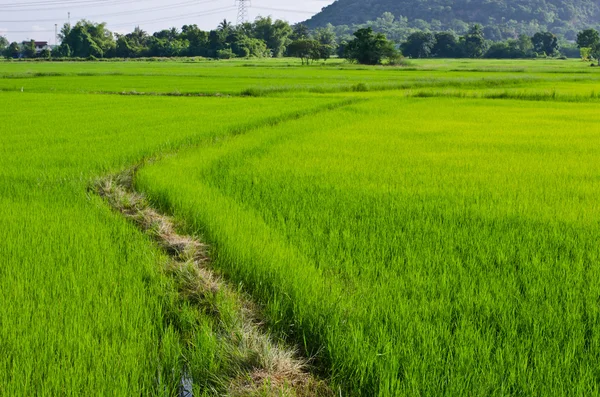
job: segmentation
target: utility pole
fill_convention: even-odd
[[[57,46],[58,46],[58,24],[55,24],[55,30],[54,45]]]
[[[72,13],[68,12],[68,23],[69,27],[71,25],[70,22],[71,14]]]
[[[238,25],[240,25],[248,21],[248,10],[251,5],[251,1],[249,0],[237,0],[238,7],[237,24]]]

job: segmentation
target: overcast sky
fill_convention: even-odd
[[[12,41],[32,40],[45,41],[54,44],[54,27],[57,23],[59,28],[66,22],[70,11],[72,23],[83,18],[98,22],[107,22],[110,30],[120,33],[130,32],[137,25],[150,33],[174,26],[179,28],[185,24],[196,24],[206,30],[214,28],[221,20],[226,19],[235,22],[237,18],[236,0],[63,0],[0,0],[0,34]],[[259,15],[265,16],[269,15],[295,23],[309,18],[335,0],[252,0],[248,16],[252,19]]]

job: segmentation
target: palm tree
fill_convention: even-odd
[[[134,30],[130,33],[130,37],[135,43],[139,45],[141,44],[145,44],[148,38],[148,33],[140,28],[139,26],[136,26]]]
[[[169,36],[171,40],[175,40],[179,36],[179,32],[178,28],[174,27],[172,27],[169,31]]]
[[[225,19],[223,21],[219,23],[218,28],[219,31],[227,31],[232,29],[233,28],[233,24]]]

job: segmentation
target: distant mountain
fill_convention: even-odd
[[[555,27],[563,31],[570,29],[579,29],[590,26],[598,26],[600,22],[600,1],[596,0],[337,0],[305,23],[311,28],[324,26],[328,23],[335,25],[353,25],[375,20],[386,12],[390,12],[396,17],[405,17],[409,20],[422,20],[428,22],[434,21],[437,26],[448,28],[460,21],[467,23],[480,23],[484,25],[497,25],[511,22],[528,23],[545,27]]]

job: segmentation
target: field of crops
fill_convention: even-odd
[[[409,66],[401,68],[369,68],[332,61],[319,68],[298,68],[295,61],[217,62],[190,62],[186,63],[166,62],[126,62],[106,64],[98,63],[29,63],[25,64],[5,63],[0,71],[0,92],[65,93],[140,93],[205,96],[220,95],[271,96],[277,94],[287,96],[303,93],[329,93],[358,91],[405,90],[406,95],[432,94],[439,97],[439,90],[449,91],[456,95],[464,90],[472,95],[499,94],[535,96],[540,93],[582,98],[600,96],[600,76],[586,63],[570,61],[523,61],[519,62],[491,61],[479,64],[463,60],[415,62]]]
[[[256,302],[268,333],[313,359],[311,370],[341,395],[595,395],[600,393],[600,204],[600,72],[579,61],[417,61],[403,68],[365,68],[339,63],[298,68],[293,61],[195,62],[50,63],[0,62],[0,96],[5,110],[0,135],[0,395],[177,395],[182,377],[191,376],[196,396],[225,393],[217,378],[228,370],[213,319],[178,293],[175,281],[164,270],[167,256],[150,238],[114,211],[90,189],[96,178],[139,165],[134,185],[158,209],[175,217],[181,230],[211,243],[212,268]]]
[[[316,109],[333,101],[325,99],[315,101],[254,99],[251,106],[245,106],[240,99],[94,96],[2,93],[2,102],[9,119],[3,123],[0,149],[0,302],[0,394],[10,396],[33,394],[59,395],[63,392],[75,395],[87,394],[90,390],[107,395],[146,395],[161,391],[160,387],[177,385],[167,379],[180,364],[178,340],[172,325],[165,321],[175,309],[167,282],[160,274],[161,255],[143,235],[111,212],[98,197],[87,192],[91,181],[97,176],[126,167],[148,156],[183,146],[207,142],[253,123],[294,116],[298,111]]]

